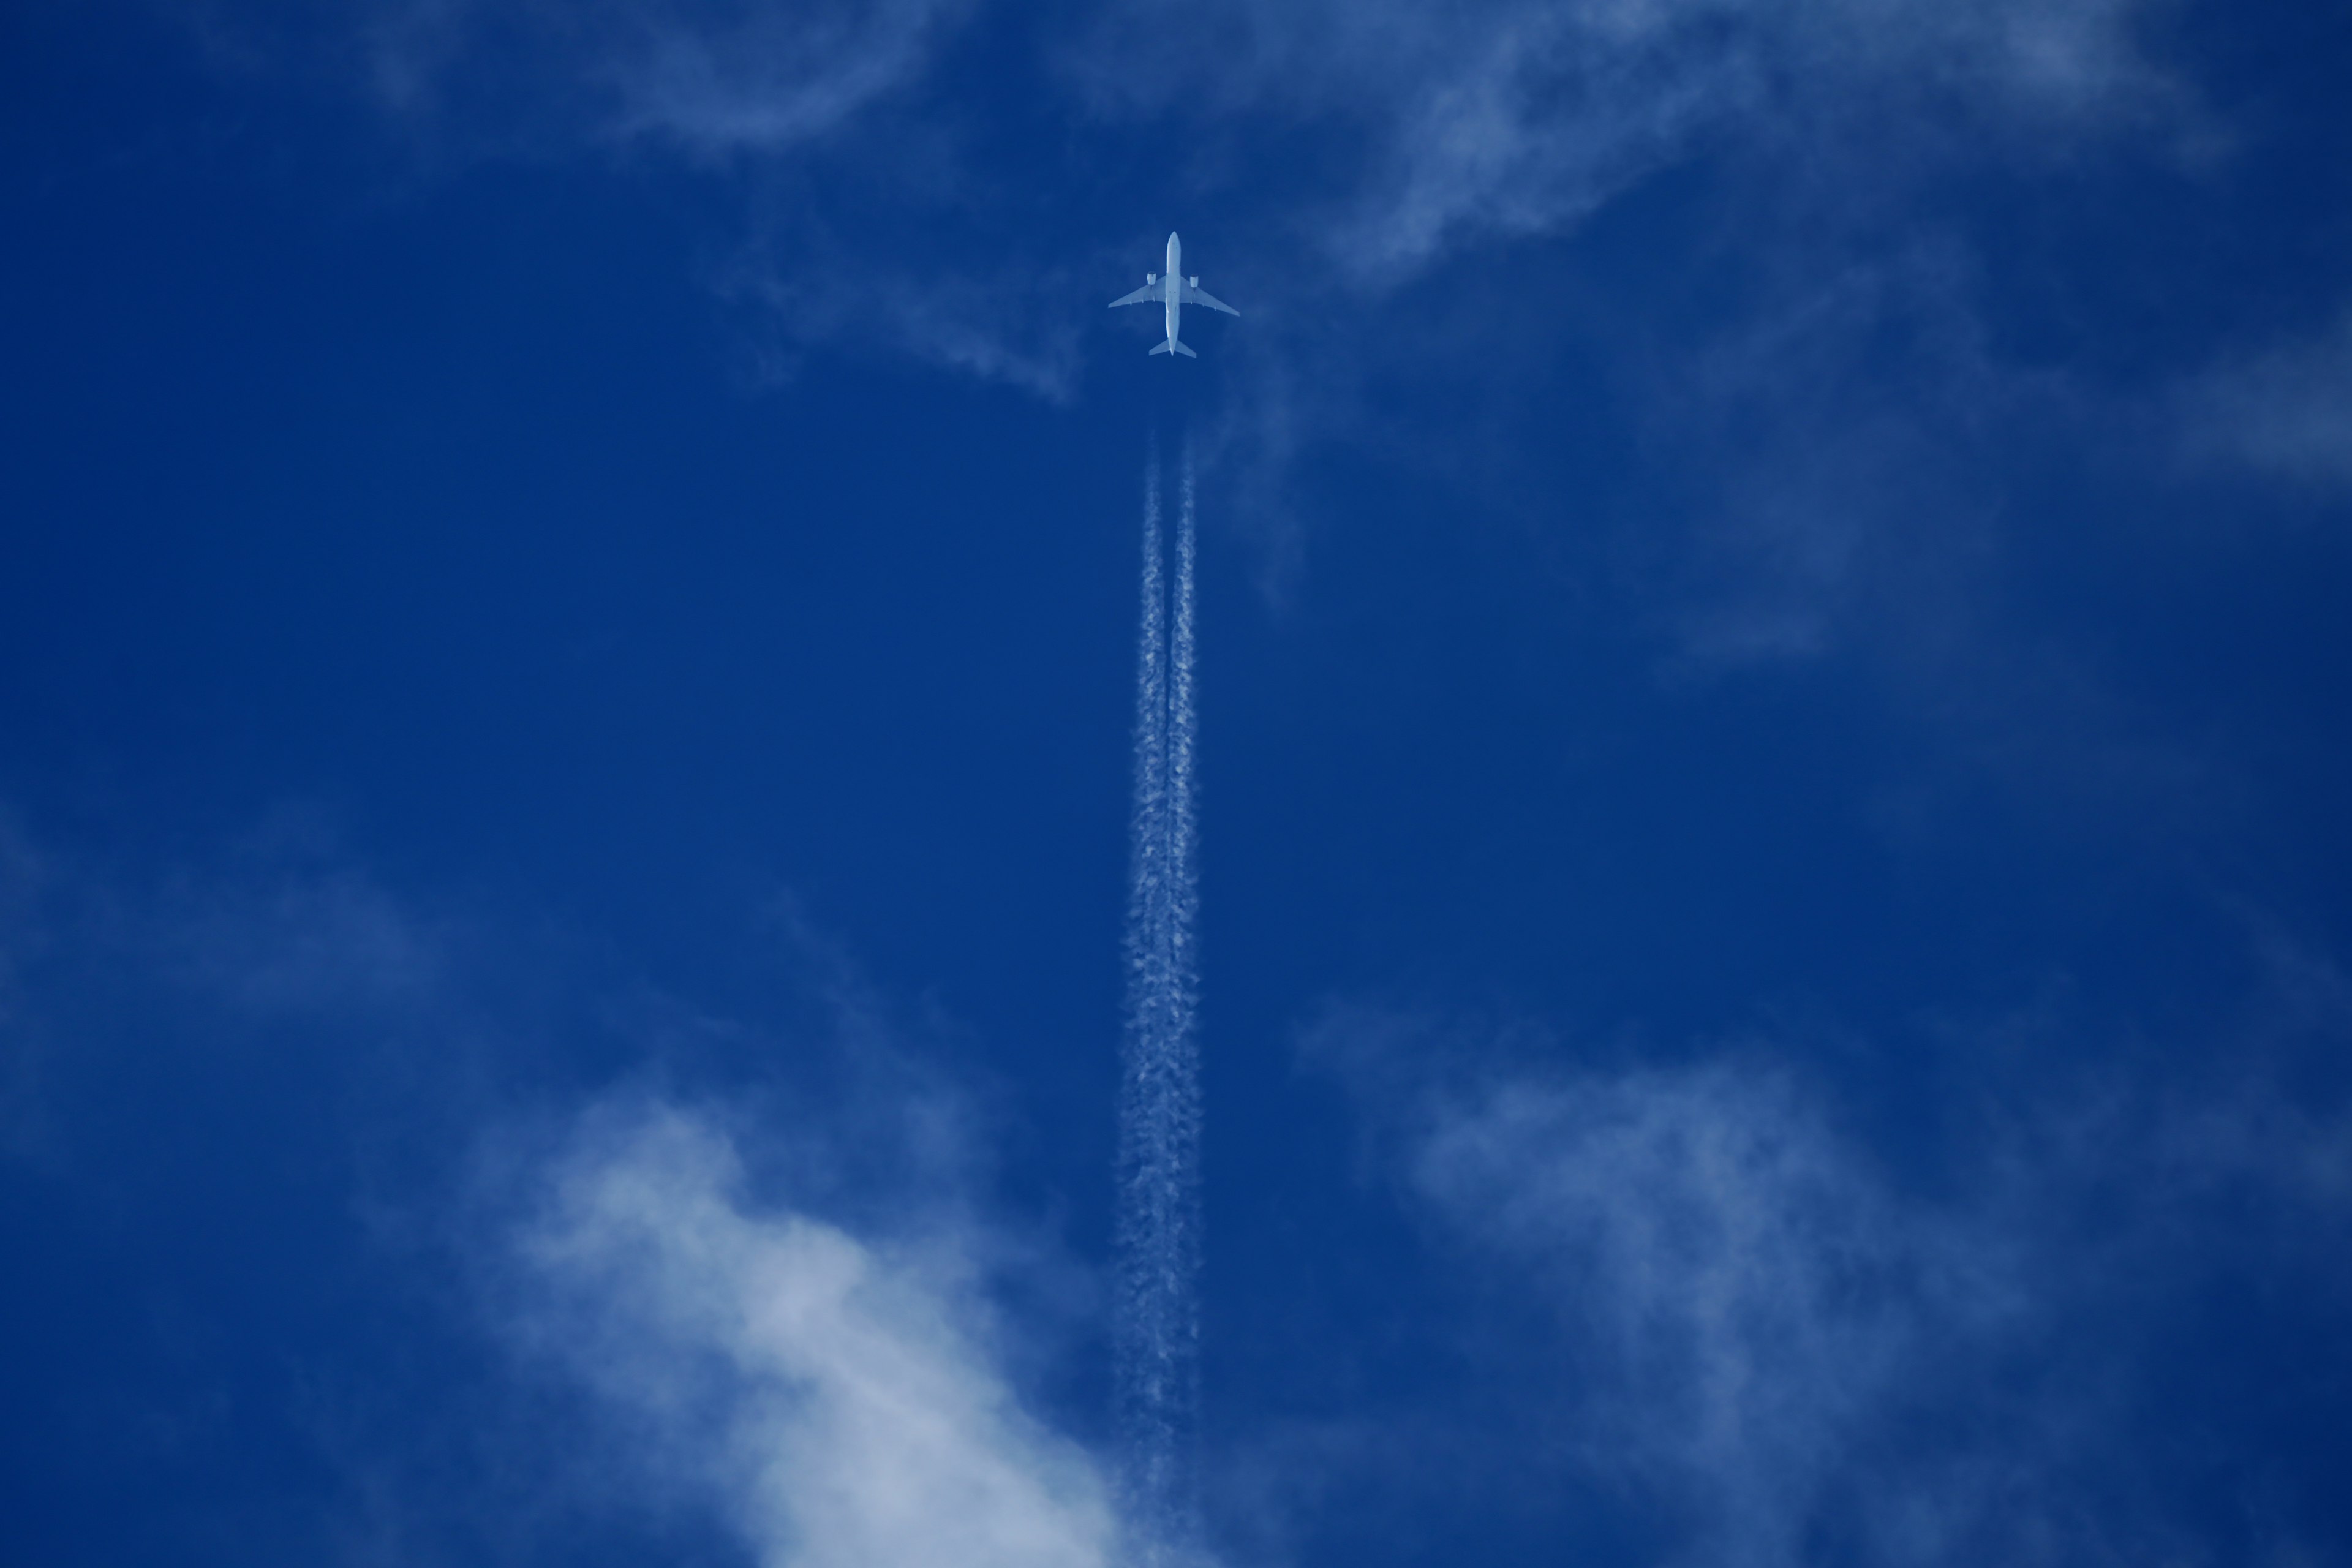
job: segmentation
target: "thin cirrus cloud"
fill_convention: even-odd
[[[985,279],[970,270],[929,278],[878,263],[860,268],[849,264],[845,247],[827,237],[777,232],[740,255],[713,279],[727,297],[748,304],[783,330],[791,344],[846,341],[877,344],[905,357],[1022,389],[1052,403],[1067,403],[1078,381],[1084,327],[1094,324],[1063,307],[1087,287],[1065,262]],[[761,372],[772,379],[787,380],[800,369],[795,347],[764,354]]]
[[[835,130],[868,105],[913,80],[929,61],[933,42],[969,9],[961,0],[836,0],[832,4],[762,9],[631,6],[619,11],[595,70],[614,90],[620,106],[615,127],[622,134],[657,134],[695,151],[772,153],[799,146]]]
[[[1566,1440],[1558,1463],[1664,1521],[1676,1560],[1763,1566],[1807,1562],[1826,1540],[1864,1563],[2132,1561],[2201,1551],[2214,1522],[2160,1480],[2176,1458],[2146,1424],[2221,1424],[2251,1417],[2180,1394],[2167,1340],[2218,1289],[2258,1289],[2325,1315],[2352,1284],[2307,1238],[2340,1225],[2347,1199],[2342,1110],[2295,1103],[2267,1077],[2297,1053],[2341,1038],[2340,995],[2312,1017],[2308,961],[2254,1002],[2239,1049],[2264,1064],[2221,1093],[2089,1077],[2087,1090],[2044,1086],[1929,1184],[1901,1178],[1837,1112],[1826,1089],[1759,1048],[1655,1067],[1566,1068],[1528,1060],[1528,1039],[1367,1005],[1335,1006],[1301,1037],[1303,1056],[1351,1089],[1408,1206],[1433,1224],[1433,1244],[1504,1299],[1539,1306],[1549,1326],[1534,1339],[1505,1319],[1482,1332],[1490,1377],[1532,1403],[1523,1452]]]
[[[2189,383],[2177,401],[2189,449],[2305,488],[2330,492],[2352,488],[2352,310],[2332,323],[2299,341],[2275,344],[2226,362]]]
[[[2008,1259],[1956,1226],[1900,1202],[1790,1079],[1761,1068],[1726,1064],[1579,1079],[1519,1072],[1442,1089],[1397,1064],[1428,1047],[1429,1022],[1345,1008],[1325,1017],[1306,1039],[1307,1054],[1354,1081],[1375,1121],[1404,1119],[1392,1157],[1407,1197],[1524,1292],[1550,1306],[1561,1337],[1523,1360],[1549,1369],[1545,1386],[1572,1407],[1573,1464],[1647,1495],[1679,1521],[1684,1549],[1700,1560],[1759,1564],[1795,1563],[1834,1478],[1851,1462],[1894,1394],[1915,1382],[1931,1344],[1990,1329],[2017,1310]]]
[[[643,0],[599,0],[562,7],[521,0],[387,0],[346,17],[347,35],[331,52],[355,64],[375,101],[395,115],[431,121],[500,105],[489,122],[538,122],[593,142],[653,139],[696,156],[787,153],[837,133],[863,110],[920,77],[937,38],[971,7],[962,0],[824,0],[792,6],[646,3]],[[208,31],[216,38],[229,29],[224,16],[207,16]]]
[[[1497,1253],[1536,1272],[1591,1349],[1587,1458],[1685,1500],[1699,1531],[1729,1562],[1791,1563],[1833,1477],[1853,1459],[1893,1394],[1916,1378],[1929,1347],[1998,1318],[2014,1289],[1998,1258],[1931,1216],[1906,1211],[1822,1125],[1814,1109],[1774,1077],[1718,1067],[1571,1085],[1502,1083],[1438,1123],[1414,1154],[1409,1180],[1421,1198]]]
[[[551,1157],[528,1173],[529,1200],[509,1236],[509,1331],[598,1394],[636,1459],[719,1510],[760,1563],[816,1568],[957,1562],[986,1568],[1104,1568],[1115,1560],[1117,1531],[1103,1477],[1092,1457],[1027,1414],[995,1360],[955,1236],[865,1237],[782,1202],[755,1200],[734,1138],[714,1119],[658,1100],[611,1103],[580,1117]]]
[[[397,899],[337,852],[331,829],[301,812],[282,813],[207,865],[132,876],[23,827],[0,805],[0,1152],[74,1164],[104,1135],[72,1111],[107,1101],[111,1086],[163,1077],[156,1065],[207,1064],[240,1075],[274,1061],[276,1049],[292,1037],[315,1049],[331,1042],[342,1070],[370,1083],[425,1036],[444,1048],[468,1037],[481,958],[467,921],[450,910],[429,911]]]
[[[1363,287],[1402,283],[1457,247],[1568,226],[1645,175],[1720,134],[1795,143],[1806,163],[1839,142],[1849,157],[1881,156],[1903,141],[1889,127],[1948,120],[2071,134],[2182,109],[2182,97],[2136,46],[2143,0],[2082,0],[2056,5],[1988,0],[1957,5],[1835,4],[1794,7],[1727,0],[1549,4],[1517,0],[1465,7],[1316,4],[1276,8],[1135,0],[1106,7],[1065,59],[1068,73],[1099,113],[1249,113],[1357,126],[1365,153],[1314,205],[1332,256]]]

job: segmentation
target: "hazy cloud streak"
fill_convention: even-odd
[[[2180,407],[2189,449],[2226,458],[2281,479],[2331,490],[2352,485],[2352,311],[2328,328],[2300,342],[2279,345],[2222,365],[2189,386]]]
[[[788,1205],[753,1202],[735,1143],[709,1120],[656,1103],[606,1108],[583,1118],[539,1178],[537,1200],[513,1242],[521,1278],[519,1329],[529,1342],[604,1396],[650,1465],[715,1500],[761,1563],[797,1568],[906,1568],[948,1561],[989,1568],[1108,1568],[1116,1536],[1107,1490],[1089,1458],[1026,1415],[992,1358],[986,1321],[956,1237],[868,1239]]]

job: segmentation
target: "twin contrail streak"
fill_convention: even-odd
[[[1127,1022],[1119,1110],[1116,1389],[1126,1453],[1125,1488],[1140,1560],[1157,1563],[1187,1554],[1197,1537],[1197,1502],[1191,1454],[1198,1400],[1201,1091],[1194,1021],[1197,979],[1192,937],[1197,903],[1193,793],[1193,481],[1189,441],[1182,458],[1171,591],[1164,563],[1160,468],[1156,442],[1147,468],[1143,525],[1130,891],[1126,931]]]

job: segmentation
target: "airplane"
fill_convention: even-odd
[[[1112,308],[1150,302],[1165,303],[1166,341],[1148,351],[1152,354],[1168,353],[1197,358],[1195,352],[1180,339],[1181,310],[1185,303],[1193,303],[1237,316],[1239,312],[1200,289],[1198,276],[1186,279],[1181,273],[1181,247],[1178,235],[1171,232],[1166,248],[1166,276],[1147,273],[1145,287],[1110,303]]]

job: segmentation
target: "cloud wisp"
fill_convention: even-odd
[[[2179,94],[2137,47],[2147,0],[2074,0],[2059,5],[1980,0],[1963,5],[1833,3],[1794,6],[1744,1],[1502,0],[1444,9],[1409,3],[1265,6],[1129,0],[1102,8],[1064,66],[1099,113],[1159,116],[1205,104],[1211,113],[1350,126],[1366,151],[1311,204],[1334,260],[1359,283],[1376,289],[1402,282],[1457,248],[1561,228],[1710,137],[1733,133],[1750,145],[1843,143],[1880,154],[1952,119],[2027,143],[2179,110]]]
[[[703,154],[771,153],[795,149],[838,130],[864,109],[913,80],[929,62],[938,37],[970,8],[964,0],[833,0],[826,4],[765,9],[731,6],[701,11],[636,5],[615,6],[595,75],[610,84],[618,101],[615,133],[656,136]]]
[[[419,129],[481,136],[499,127],[536,127],[532,141],[551,135],[618,144],[651,140],[703,161],[793,153],[839,135],[858,115],[919,79],[941,37],[971,8],[966,0],[818,0],[791,6],[604,0],[553,8],[528,0],[383,0],[344,17],[350,35],[332,53],[355,63],[378,104]],[[206,17],[216,46],[231,37],[228,17]],[[247,56],[269,52],[257,41],[228,52]]]
[[[1733,1562],[1797,1561],[1806,1523],[1843,1455],[1951,1316],[1990,1294],[1976,1280],[1983,1265],[1925,1216],[1897,1211],[1780,1082],[1713,1069],[1691,1075],[1643,1075],[1572,1089],[1503,1084],[1437,1127],[1417,1155],[1412,1179],[1423,1197],[1487,1246],[1549,1276],[1585,1346],[1596,1393],[1584,1412],[1587,1455],[1706,1504],[1704,1531]]]
[[[2180,423],[2189,450],[2231,461],[2307,489],[2340,493],[2352,487],[2352,310],[2326,328],[2300,342],[2275,345],[2216,367],[2189,384],[2179,399]]]
[[[1333,1010],[1304,1037],[1306,1054],[1349,1082],[1390,1152],[1385,1163],[1443,1254],[1542,1327],[1507,1312],[1481,1329],[1483,1373],[1521,1397],[1517,1446],[1630,1500],[1684,1561],[1778,1567],[1834,1550],[1857,1563],[2132,1562],[2190,1550],[2217,1528],[2204,1503],[2165,1495],[2179,1458],[2139,1426],[2245,1417],[2169,1406],[2164,1369],[2183,1313],[2220,1279],[2260,1279],[2292,1300],[2341,1301],[2352,1281],[2310,1246],[2345,1215],[2344,1118],[2294,1107],[2252,1082],[2229,1094],[2064,1097],[1984,1138],[1928,1194],[1899,1177],[1838,1119],[1822,1088],[1754,1050],[1666,1067],[1565,1070],[1530,1065],[1524,1047],[1416,1016],[1354,1006]],[[2248,1204],[2274,1221],[2250,1232]]]
[[[1459,1233],[1531,1277],[1558,1311],[1582,1389],[1570,1441],[1587,1468],[1617,1474],[1678,1501],[1709,1560],[1758,1564],[1795,1562],[1829,1489],[1896,1393],[1914,1384],[1933,1344],[1975,1337],[2000,1317],[2012,1289],[1996,1258],[1945,1221],[1896,1204],[1788,1082],[1766,1074],[1714,1067],[1575,1083],[1496,1082],[1437,1116],[1410,1155],[1410,1189]]]
[[[1108,1489],[1090,1456],[1028,1415],[999,1364],[965,1252],[953,1235],[862,1237],[783,1201],[756,1200],[736,1141],[713,1119],[657,1100],[605,1105],[582,1118],[535,1176],[530,1203],[512,1237],[517,1332],[535,1350],[595,1391],[637,1458],[719,1508],[761,1563],[825,1568],[956,1562],[989,1568],[1108,1568],[1117,1538]]]

